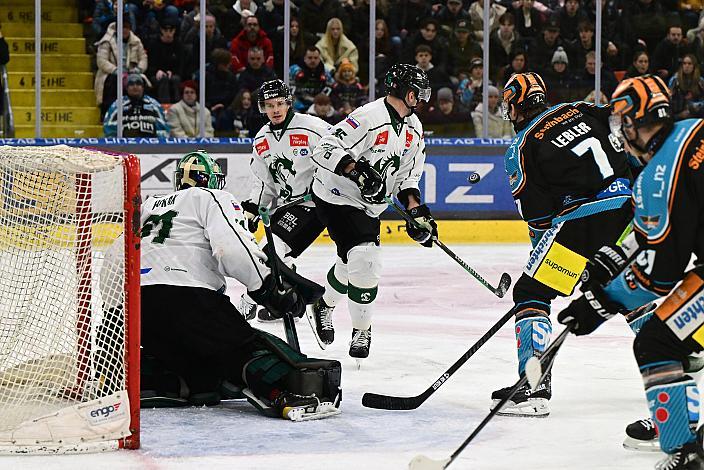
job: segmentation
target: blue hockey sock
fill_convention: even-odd
[[[694,380],[689,375],[684,375],[681,363],[672,361],[652,364],[641,367],[641,373],[645,382],[647,399],[653,420],[658,429],[661,449],[666,453],[672,453],[684,445],[696,441],[696,428],[699,418],[699,406],[700,402],[698,389]]]
[[[515,332],[516,336],[519,365],[518,369],[519,375],[523,375],[526,363],[530,357],[539,356],[544,352],[549,343],[552,330],[552,325],[547,312],[543,310],[539,310],[531,308],[527,308],[519,311],[516,315]]]

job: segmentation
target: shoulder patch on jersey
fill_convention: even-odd
[[[255,145],[255,149],[258,155],[260,155],[266,151],[270,149],[267,139],[263,139],[262,141]]]
[[[345,121],[348,125],[354,129],[357,129],[360,125],[360,124],[356,119],[351,116],[349,116]]]
[[[308,136],[304,134],[291,134],[289,137],[289,145],[293,147],[297,146],[299,147],[301,146],[306,147],[309,145],[308,142]]]
[[[507,150],[504,157],[505,171],[508,177],[511,191],[514,195],[519,191],[523,183],[523,173],[520,160],[520,153],[518,149],[520,145],[520,140],[516,139]]]

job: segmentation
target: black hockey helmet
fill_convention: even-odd
[[[286,103],[290,106],[292,102],[292,94],[288,85],[283,80],[275,79],[263,83],[259,89],[257,100],[259,111],[263,114],[265,113],[264,102],[269,99],[281,97],[285,99]]]
[[[403,100],[407,107],[412,110],[415,108],[408,105],[405,100],[408,91],[413,91],[418,101],[423,101],[428,102],[431,95],[431,90],[429,80],[426,72],[414,65],[406,64],[394,64],[387,73],[385,79],[386,94]]]
[[[613,94],[610,103],[612,113],[609,120],[611,132],[620,139],[623,143],[628,142],[631,148],[643,154],[657,150],[669,133],[674,121],[671,109],[669,88],[659,76],[649,74],[627,79],[620,83]],[[636,144],[637,138],[633,140],[627,139],[624,129],[633,128],[638,136],[638,129],[648,124],[664,123],[662,129],[643,146]]]
[[[204,150],[198,150],[185,155],[179,160],[174,176],[174,188],[176,191],[192,187],[201,187],[213,189],[222,189],[225,185],[225,176],[217,162]]]
[[[510,105],[516,106],[521,113],[525,113],[534,108],[543,108],[547,106],[546,95],[546,85],[538,73],[531,72],[525,73],[516,73],[512,75],[504,86],[502,100],[502,112],[504,120],[510,120]]]

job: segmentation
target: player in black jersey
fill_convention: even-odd
[[[503,93],[504,118],[512,121],[517,134],[505,155],[505,167],[514,199],[521,217],[527,222],[533,248],[522,274],[513,289],[514,311],[520,375],[524,374],[525,363],[531,356],[540,356],[548,344],[552,328],[549,316],[551,300],[558,296],[570,296],[589,257],[603,245],[616,243],[628,228],[633,213],[629,201],[632,176],[622,145],[609,129],[610,108],[583,102],[565,103],[548,107],[544,82],[537,73],[513,74],[506,84]],[[551,383],[549,378],[534,392],[527,385],[516,393],[499,414],[518,416],[545,416],[549,414],[548,401],[551,397]],[[493,392],[494,406],[507,395],[510,387]]]

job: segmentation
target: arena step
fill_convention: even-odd
[[[44,54],[82,54],[86,53],[84,38],[42,38],[41,45],[41,52]],[[6,39],[8,43],[11,55],[18,54],[34,54],[35,48],[35,42],[33,37],[23,37],[19,38]]]
[[[42,71],[51,72],[85,72],[90,70],[90,56],[86,54],[66,54],[61,56],[43,55],[41,61]],[[8,65],[8,71],[14,72],[31,71],[35,68],[35,54],[13,54]]]
[[[78,138],[97,137],[102,137],[104,135],[102,126],[94,125],[78,125],[74,126],[66,125],[60,125],[56,126],[50,125],[43,125],[41,132],[42,138],[58,138],[63,137],[67,138],[72,137]],[[15,131],[15,138],[31,138],[35,137],[35,129],[33,125],[31,126],[16,126]]]
[[[76,89],[65,89],[61,90],[42,90],[41,103],[43,107],[57,107],[64,106],[68,104],[79,105],[93,104],[95,100],[95,92],[91,89],[78,90]],[[34,90],[11,90],[10,94],[12,105],[20,107],[30,107],[35,105],[35,94]]]
[[[88,89],[92,90],[94,85],[94,75],[90,72],[48,72],[46,73],[42,72],[42,85],[43,89]],[[9,87],[11,91],[20,90],[33,90],[35,81],[34,72],[8,72]]]
[[[100,115],[99,108],[95,107],[63,107],[43,107],[42,114],[42,123],[48,125],[79,125],[83,126],[96,125],[100,124]],[[22,107],[13,105],[14,118],[16,126],[33,126],[35,122],[35,111],[34,107]]]
[[[0,22],[5,23],[15,22],[22,23],[33,23],[35,10],[33,5],[17,3],[16,0],[11,0],[9,4],[4,5],[2,10],[0,10]],[[56,5],[48,6],[46,1],[42,1],[42,21],[53,23],[73,23],[78,22],[78,12],[75,6],[71,7],[67,5]]]
[[[79,23],[42,23],[42,37],[46,37],[79,38],[83,37],[83,25]],[[7,38],[34,36],[34,29],[33,24],[29,24],[14,22],[2,23],[2,29],[3,35]]]

